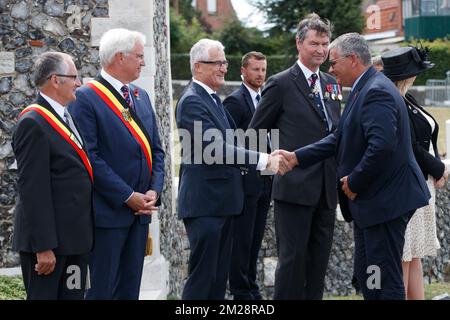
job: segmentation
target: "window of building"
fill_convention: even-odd
[[[216,14],[217,12],[217,0],[207,0],[207,10],[209,14]]]

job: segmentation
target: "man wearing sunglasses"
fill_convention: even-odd
[[[87,257],[93,246],[94,233],[92,199],[92,169],[86,154],[85,143],[79,133],[79,129],[67,111],[67,105],[75,99],[75,91],[80,85],[75,65],[70,55],[54,52],[47,52],[38,57],[34,65],[34,81],[39,90],[36,102],[23,110],[13,134],[12,144],[17,161],[19,201],[16,208],[13,241],[13,249],[20,252],[23,279],[28,299],[47,299],[54,300],[83,299],[87,275]]]

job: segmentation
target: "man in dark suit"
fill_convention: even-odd
[[[138,299],[151,214],[155,211],[163,188],[164,172],[164,152],[159,137],[155,114],[146,90],[129,83],[139,78],[141,69],[144,65],[144,54],[145,36],[140,33],[124,29],[111,29],[103,35],[100,41],[99,55],[102,68],[100,75],[93,81],[77,90],[77,100],[69,107],[79,124],[85,139],[94,170],[94,188],[95,228],[96,242],[90,261],[91,287],[86,296],[87,299]]]
[[[284,176],[274,176],[272,196],[274,200],[275,227],[278,252],[278,262],[275,275],[274,299],[321,299],[323,295],[325,275],[330,253],[334,229],[335,211],[337,203],[336,182],[336,164],[330,159],[318,163],[305,170],[295,169]],[[329,23],[320,19],[319,15],[311,14],[299,23],[296,39],[299,60],[290,68],[270,78],[264,88],[261,101],[257,108],[249,127],[257,129],[278,129],[280,148],[291,151],[318,141],[336,129],[340,116],[340,104],[337,99],[338,93],[336,82],[330,75],[319,71],[319,67],[327,59],[329,40],[331,35]],[[274,141],[274,130],[272,130],[272,144]]]
[[[190,245],[189,273],[182,295],[182,299],[224,299],[231,257],[233,216],[239,215],[242,211],[244,200],[244,191],[242,171],[258,170],[268,168],[276,172],[279,164],[281,174],[287,169],[284,163],[278,163],[281,158],[244,149],[237,144],[233,133],[236,127],[231,116],[224,108],[216,92],[224,83],[228,63],[225,59],[224,47],[220,42],[208,39],[201,39],[190,50],[190,60],[193,79],[178,102],[176,110],[176,119],[182,147],[182,162],[180,168],[180,179],[178,199],[178,218],[183,219]]]
[[[411,145],[410,130],[407,110],[402,98],[394,84],[372,66],[369,48],[363,37],[355,32],[339,36],[330,46],[330,71],[343,86],[352,88],[337,131],[316,143],[285,154],[291,164],[305,168],[328,157],[335,156],[338,167],[337,172],[342,186],[339,190],[339,201],[344,218],[348,221],[353,220],[355,245],[354,263],[355,274],[365,299],[404,299],[405,293],[403,284],[401,263],[406,225],[416,208],[426,205],[430,196],[426,183],[414,157]]]
[[[262,299],[256,280],[258,255],[265,230],[267,214],[270,205],[271,175],[262,175],[254,170],[244,174],[244,206],[241,214],[234,217],[234,224],[232,257],[229,274],[229,287],[234,299],[255,300]],[[225,108],[231,115],[238,129],[247,130],[249,124],[261,97],[260,90],[265,80],[267,65],[266,57],[260,52],[251,51],[242,57],[241,74],[243,81],[240,87],[225,99],[223,103]]]
[[[47,52],[38,57],[34,65],[34,80],[39,92],[36,102],[23,110],[13,134],[12,146],[16,157],[18,170],[18,187],[19,199],[16,207],[13,242],[13,249],[20,252],[23,279],[28,299],[83,299],[87,275],[87,257],[93,246],[94,230],[92,199],[92,170],[81,138],[78,131],[66,110],[67,104],[75,99],[75,91],[80,85],[75,65],[70,55],[54,52]]]

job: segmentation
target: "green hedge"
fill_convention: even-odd
[[[172,79],[177,80],[187,80],[192,78],[190,69],[189,54],[171,54],[171,65]],[[275,56],[267,56],[268,63],[267,78],[271,75],[275,74],[289,67],[296,61],[297,57],[295,56],[290,56],[279,55]],[[226,76],[226,80],[231,81],[241,81],[240,74],[241,56],[226,55],[226,58],[229,62],[228,71]]]
[[[438,39],[431,42],[421,40],[422,46],[428,46],[431,50],[429,54],[429,58],[431,62],[435,63],[435,66],[431,69],[418,76],[413,85],[425,85],[427,79],[446,79],[446,72],[450,70],[450,41],[445,39]],[[410,42],[411,45],[416,45],[416,42]]]

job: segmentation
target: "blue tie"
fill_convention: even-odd
[[[224,108],[219,96],[217,94],[213,93],[211,95],[214,99],[219,110],[219,111],[224,119],[228,125],[230,127],[231,127],[228,121]]]
[[[121,87],[121,90],[123,94],[123,96],[129,107],[132,111],[135,111],[133,107],[132,103],[128,86],[125,85]]]
[[[315,89],[316,82],[318,78],[317,74],[313,73],[310,78],[311,79],[311,83],[310,88],[314,99],[314,103],[317,107],[324,123],[327,132],[329,132],[329,129],[327,120],[320,96],[319,91]]]

